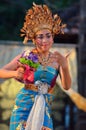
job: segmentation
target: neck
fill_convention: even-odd
[[[37,53],[38,53],[43,57],[47,57],[49,54],[49,50],[47,51],[41,51],[40,49],[36,48],[37,49]]]

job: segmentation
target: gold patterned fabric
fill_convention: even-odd
[[[46,127],[43,126],[41,130],[52,130],[50,128]],[[21,130],[22,123],[20,123],[16,129],[17,130]],[[27,122],[23,122],[23,125],[25,129],[26,123]]]
[[[27,84],[26,86],[25,84],[25,89],[28,90],[32,90],[37,92],[38,90],[38,88],[33,84]],[[55,87],[51,87],[48,89],[48,93],[53,94],[54,88]]]

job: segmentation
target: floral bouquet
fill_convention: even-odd
[[[31,52],[29,53],[28,51],[24,51],[19,60],[17,61],[23,64],[25,69],[24,76],[23,75],[23,80],[17,80],[19,81],[26,84],[31,83],[33,83],[34,79],[34,73],[39,66],[40,65],[38,61],[38,57],[35,53]]]

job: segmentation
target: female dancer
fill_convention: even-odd
[[[62,84],[63,88],[67,90],[70,88],[71,84],[71,79],[70,77],[68,65],[67,58],[58,52],[57,51],[52,53],[50,50],[51,46],[52,47],[54,36],[60,33],[63,33],[63,28],[66,26],[63,24],[61,24],[61,20],[59,16],[57,15],[52,16],[52,14],[49,8],[45,5],[39,5],[33,4],[33,7],[27,11],[23,28],[22,27],[21,31],[23,34],[21,35],[25,37],[24,39],[24,43],[27,43],[28,40],[32,40],[35,46],[34,47],[30,52],[28,50],[19,55],[15,58],[9,63],[0,69],[0,78],[15,78],[19,81],[25,83],[24,88],[21,89],[17,95],[16,100],[15,98],[15,103],[14,107],[12,111],[12,114],[10,122],[10,130],[53,130],[53,125],[52,120],[50,114],[51,110],[50,109],[50,105],[52,101],[53,97],[53,90],[57,76],[60,74]]]

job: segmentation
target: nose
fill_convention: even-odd
[[[42,40],[43,43],[47,41],[47,37],[45,35]]]

